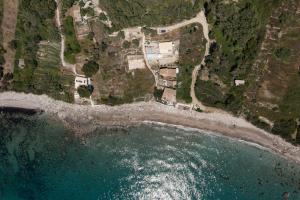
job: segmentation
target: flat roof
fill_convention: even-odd
[[[79,86],[83,85],[87,86],[91,84],[91,79],[89,78],[87,78],[83,76],[76,76],[75,79],[75,88],[76,90]]]

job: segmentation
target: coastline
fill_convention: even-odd
[[[155,102],[142,102],[122,105],[113,107],[104,105],[88,106],[70,104],[52,99],[45,95],[38,95],[10,92],[0,93],[0,107],[4,107],[18,109],[26,109],[44,111],[44,113],[54,117],[60,120],[69,128],[75,131],[77,136],[84,136],[88,133],[102,126],[107,127],[123,127],[134,126],[143,123],[153,123],[176,127],[183,129],[194,129],[199,131],[203,130],[213,134],[232,138],[238,141],[243,141],[269,150],[273,153],[280,155],[290,160],[300,163],[300,148],[288,143],[278,136],[266,132],[256,127],[245,120],[225,113],[201,113],[194,111],[184,111]]]

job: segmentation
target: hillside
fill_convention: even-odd
[[[38,0],[19,0],[17,8],[5,0],[0,0],[0,19],[2,26],[0,37],[0,91],[10,90],[29,93],[46,94],[56,99],[79,104],[104,104],[115,105],[140,101],[156,101],[182,109],[209,112],[227,112],[245,118],[261,128],[282,136],[290,141],[300,143],[300,59],[300,0],[294,0],[225,0],[98,0],[60,0],[56,1]],[[12,33],[3,37],[7,27]],[[15,19],[8,23],[4,19]],[[209,38],[207,33],[209,28]]]

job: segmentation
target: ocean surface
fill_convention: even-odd
[[[43,114],[39,115],[10,113],[0,114],[0,200],[80,200],[125,199],[175,199],[232,200],[236,199],[247,200],[254,200],[261,199],[272,200],[283,199],[282,194],[289,192],[289,199],[300,200],[300,167],[266,151],[250,145],[227,138],[190,130],[186,130],[158,125],[143,125],[126,129],[109,130],[104,128],[98,130],[86,137],[84,141],[74,136],[71,131],[65,129],[61,123],[48,118]]]

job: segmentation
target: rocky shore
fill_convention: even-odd
[[[45,95],[38,95],[10,92],[0,93],[0,107],[21,108],[43,111],[47,114],[56,118],[64,122],[67,127],[73,129],[78,136],[83,136],[101,126],[110,127],[124,127],[137,125],[143,123],[162,123],[176,126],[181,129],[185,127],[205,130],[217,134],[222,135],[252,143],[268,149],[273,152],[281,155],[300,163],[300,148],[292,145],[281,138],[266,132],[252,125],[242,118],[238,118],[228,114],[220,113],[201,113],[194,111],[184,111],[155,102],[143,102],[111,107],[103,105],[91,106],[86,106],[70,104],[54,100]]]

